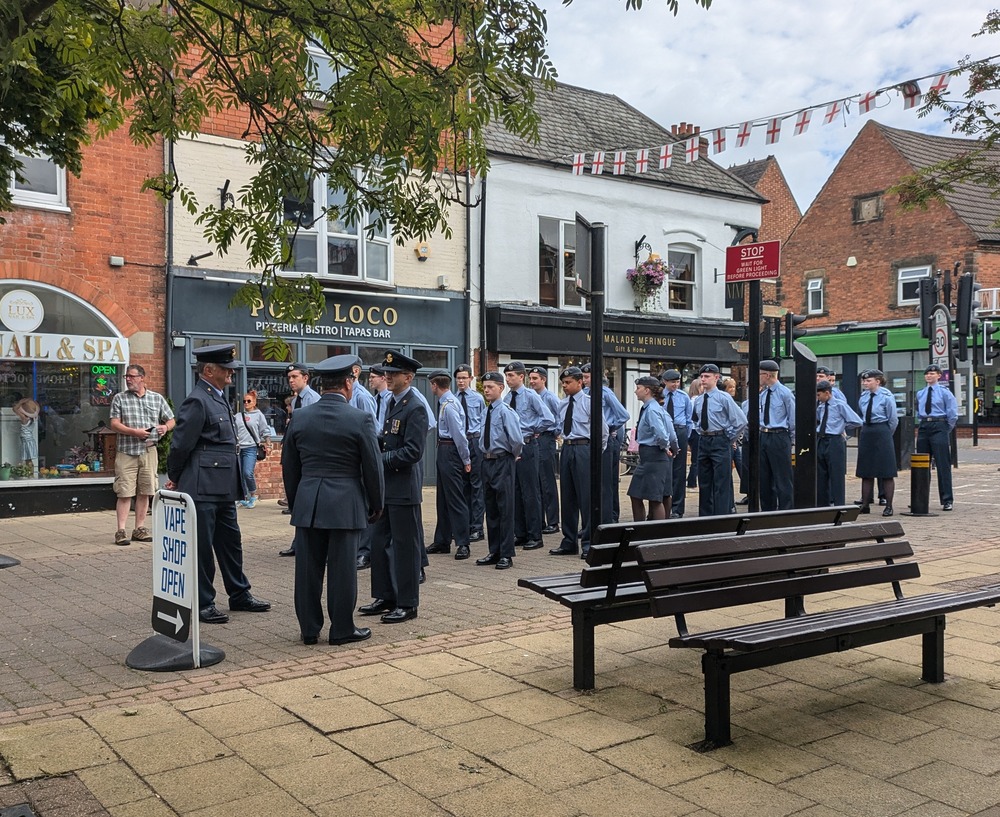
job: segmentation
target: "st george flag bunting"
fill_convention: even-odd
[[[743,147],[746,145],[750,138],[752,130],[752,122],[744,122],[739,128],[737,134],[737,147]]]
[[[712,131],[713,152],[717,154],[726,150],[726,128],[719,128]]]
[[[859,99],[859,113],[866,114],[875,108],[875,104],[878,93],[877,91],[869,91]]]
[[[586,153],[575,153],[573,156],[573,160],[572,169],[573,175],[583,175],[584,169],[586,162]]]
[[[935,92],[940,95],[943,95],[947,90],[949,82],[949,74],[945,73],[937,76],[929,89],[929,92]]]
[[[899,86],[903,96],[904,104],[904,110],[910,109],[920,104],[921,94],[920,88],[918,82],[911,81]]]
[[[671,165],[673,144],[667,144],[661,146],[659,150],[659,169],[663,170],[669,168]]]
[[[840,117],[843,109],[842,101],[835,101],[828,104],[824,117],[824,124],[830,124]]]
[[[613,175],[620,175],[624,174],[625,170],[626,159],[627,151],[623,150],[615,151],[613,165]]]
[[[699,158],[700,150],[700,139],[698,135],[691,137],[685,141],[685,160],[687,164],[695,161]]]
[[[811,108],[800,112],[797,117],[794,128],[794,135],[797,136],[802,134],[807,131],[811,121]]]
[[[648,149],[641,149],[636,152],[635,167],[635,172],[638,174],[645,173],[648,169]]]
[[[773,117],[769,122],[766,133],[766,144],[775,144],[780,140],[781,120],[779,117]]]
[[[592,171],[592,175],[601,175],[603,172],[605,156],[604,151],[595,151],[593,156]]]

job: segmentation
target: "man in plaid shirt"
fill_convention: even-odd
[[[114,540],[116,545],[128,545],[130,541],[152,542],[152,533],[145,525],[150,498],[157,489],[157,440],[175,427],[174,414],[163,396],[145,388],[145,369],[134,364],[127,367],[125,377],[127,389],[114,395],[110,411],[110,427],[117,432],[117,451],[115,461],[115,481],[117,529]],[[135,526],[130,538],[125,531],[131,500],[135,498]]]

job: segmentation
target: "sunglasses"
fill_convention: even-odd
[[[245,399],[243,402],[245,403],[243,404],[249,404],[253,403],[253,400],[249,399]]]

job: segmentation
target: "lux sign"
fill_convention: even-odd
[[[24,290],[17,289],[7,292],[0,300],[0,320],[6,328],[18,332],[32,332],[41,324],[44,317],[44,310],[40,300],[35,294]]]

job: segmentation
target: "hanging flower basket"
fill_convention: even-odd
[[[669,271],[661,259],[648,259],[640,264],[635,268],[626,271],[626,277],[633,289],[636,311],[649,311],[655,306],[662,286]]]

